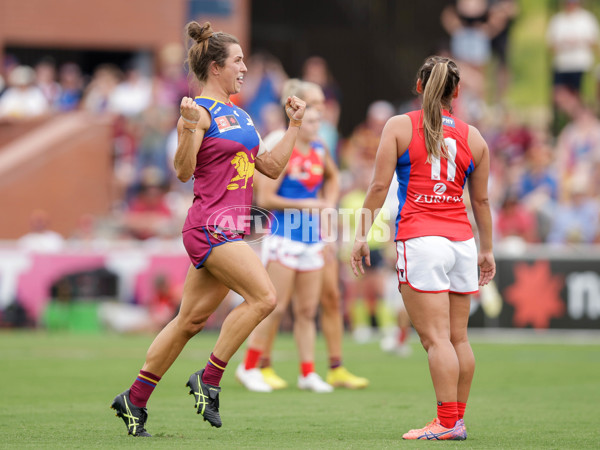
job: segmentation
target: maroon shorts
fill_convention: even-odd
[[[204,263],[210,254],[213,248],[229,242],[234,242],[243,240],[243,235],[234,231],[216,228],[208,226],[207,227],[195,228],[187,230],[183,232],[183,243],[192,263],[196,269],[202,268]]]

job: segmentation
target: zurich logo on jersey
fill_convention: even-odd
[[[445,184],[443,183],[436,183],[433,188],[434,193],[438,195],[442,195],[445,192],[447,188]]]

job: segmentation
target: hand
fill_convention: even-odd
[[[302,100],[295,96],[289,96],[286,102],[285,109],[288,118],[292,121],[301,121],[303,117],[306,107],[306,103]]]
[[[364,275],[363,258],[364,257],[367,266],[371,266],[370,257],[370,251],[367,242],[355,240],[351,255],[351,264],[352,270],[355,276],[359,277],[358,268],[360,271],[360,273]]]
[[[189,127],[194,125],[188,122],[197,122],[201,119],[200,118],[201,107],[190,97],[183,97],[180,107],[180,111],[181,117],[185,119],[184,121],[187,125]]]
[[[496,272],[496,266],[494,257],[492,252],[483,252],[478,255],[478,264],[480,271],[479,282],[479,286],[483,286],[489,283],[493,278]]]

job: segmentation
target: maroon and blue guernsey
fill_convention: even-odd
[[[205,134],[198,154],[194,177],[194,201],[188,212],[183,231],[206,226],[232,230],[245,234],[250,233],[250,211],[253,193],[253,177],[255,169],[255,159],[259,149],[260,138],[249,115],[231,102],[226,104],[207,97],[196,97],[195,102],[206,109],[211,115],[212,122]]]

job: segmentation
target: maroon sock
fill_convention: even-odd
[[[271,367],[271,361],[269,356],[261,356],[259,360],[258,367],[262,369],[264,368]]]
[[[465,403],[461,402],[457,402],[458,416],[458,420],[463,419],[465,413],[466,405],[466,401]]]
[[[342,366],[342,361],[340,357],[331,357],[329,358],[330,362],[330,369],[335,369]]]
[[[262,352],[261,350],[250,348],[247,349],[244,365],[245,363],[245,369],[248,370],[253,369],[257,367],[257,364]]]
[[[437,416],[440,421],[441,425],[446,428],[454,428],[455,424],[458,419],[458,413],[457,402],[437,402]]]
[[[130,388],[130,393],[129,397],[131,401],[135,406],[143,408],[146,407],[149,398],[161,378],[149,372],[141,370],[138,376]]]
[[[219,359],[212,353],[211,353],[202,376],[202,381],[207,384],[218,387],[226,367],[228,363]]]

